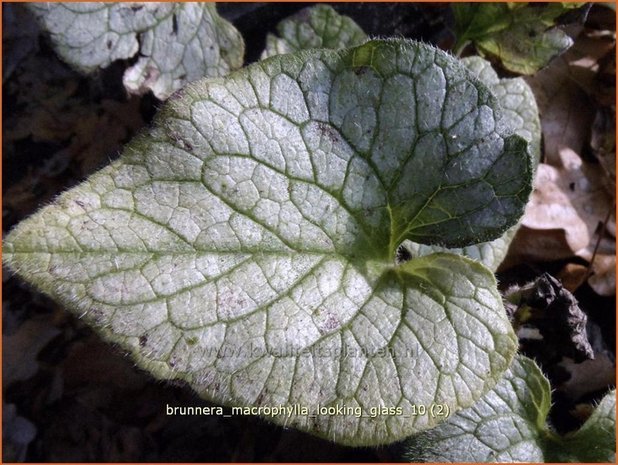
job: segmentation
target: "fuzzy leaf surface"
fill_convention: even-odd
[[[462,410],[434,429],[412,437],[406,442],[406,460],[430,462],[542,462],[544,458],[540,445],[541,431],[551,404],[550,387],[548,381],[533,361],[522,356],[518,356],[497,385],[471,408]]]
[[[375,41],[341,52],[323,50],[270,58],[222,79],[196,81],[172,97],[157,116],[153,128],[128,144],[121,158],[16,227],[5,239],[3,258],[7,266],[81,316],[107,338],[131,352],[137,364],[160,378],[186,380],[202,397],[228,405],[305,407],[309,414],[280,413],[271,419],[345,444],[362,445],[389,443],[436,425],[438,419],[408,415],[412,405],[444,403],[453,411],[471,405],[497,382],[515,354],[516,341],[491,272],[476,262],[449,254],[436,254],[395,265],[394,253],[402,239],[458,245],[496,237],[518,220],[530,190],[530,163],[525,140],[508,132],[494,96],[453,58],[430,46],[403,40]],[[348,410],[401,406],[402,415],[356,416]],[[317,406],[348,408],[345,415],[321,413]]]
[[[177,2],[171,3],[30,3],[29,7],[49,34],[55,51],[69,64],[83,73],[89,73],[109,65],[115,60],[131,58],[139,52],[139,59],[125,71],[123,80],[126,88],[131,93],[142,94],[152,90],[157,98],[164,100],[188,82],[207,76],[211,77],[222,76],[242,66],[244,51],[244,43],[240,34],[230,23],[219,16],[214,3]]]
[[[516,73],[529,75],[534,73],[549,63],[552,58],[563,52],[573,44],[573,40],[563,31],[554,25],[556,18],[571,9],[580,7],[582,3],[557,3],[539,6],[523,3],[461,3],[452,5],[455,18],[457,41],[456,49],[460,48],[470,41],[474,43],[480,53],[497,57],[506,69]]]
[[[280,22],[277,26],[279,37],[269,33],[266,39],[266,47],[261,57],[263,59],[277,55],[315,48],[324,48],[336,50],[359,45],[367,39],[367,35],[351,18],[338,14],[330,5],[316,5],[302,10],[288,18]]]
[[[532,360],[522,356],[517,356],[501,381],[472,407],[460,411],[434,429],[409,438],[405,444],[404,460],[427,462],[612,462],[615,455],[615,391],[608,393],[581,429],[571,434],[561,437],[549,429],[546,422],[551,403],[551,390],[549,382],[538,367]]]

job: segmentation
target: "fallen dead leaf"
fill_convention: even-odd
[[[615,254],[611,255],[601,255],[597,254],[594,259],[592,266],[593,273],[588,282],[593,289],[600,295],[605,296],[611,296],[616,294],[616,258]]]
[[[564,228],[546,229],[541,232],[537,229],[532,229],[522,225],[518,230],[509,248],[509,252],[497,271],[502,272],[519,264],[557,259],[568,258],[570,253],[570,248],[566,240]],[[564,255],[555,256],[556,251],[562,252]],[[550,255],[547,251],[552,251]]]
[[[611,106],[615,105],[616,99],[616,46],[614,45],[613,49],[602,58],[599,63],[599,71],[597,76],[598,86],[595,90],[594,97],[600,104],[606,106]],[[615,39],[615,32],[614,34],[614,41]]]
[[[607,389],[611,386],[615,386],[616,378],[615,373],[616,367],[615,363],[612,359],[611,355],[605,352],[595,352],[595,358],[591,360],[587,360],[581,363],[576,363],[569,359],[565,358],[559,365],[565,369],[571,376],[568,380],[559,386],[557,390],[566,394],[569,399],[576,400],[581,398],[587,394],[593,392]]]
[[[615,107],[602,107],[597,110],[592,127],[590,145],[594,154],[606,174],[604,186],[609,194],[615,199],[616,187],[616,138],[615,129],[616,125],[615,114]]]
[[[547,67],[526,80],[533,90],[539,110],[543,135],[544,156],[543,161],[549,165],[560,166],[559,154],[564,149],[570,149],[576,153],[581,153],[584,146],[589,139],[589,129],[594,117],[594,107],[590,99],[571,75],[571,69],[567,61],[562,57],[558,57]]]
[[[599,89],[598,75],[601,69],[601,65],[609,54],[615,54],[615,33],[612,31],[584,30],[578,37],[574,44],[560,59],[567,64],[569,77],[581,88],[589,95],[596,95]]]
[[[556,276],[556,277],[569,292],[573,293],[585,282],[587,277],[588,277],[589,271],[588,267],[577,263],[567,263],[560,271]]]
[[[589,283],[597,293],[607,296],[615,293],[615,144],[615,31],[602,30],[589,26],[581,30],[572,47],[564,54],[534,76],[527,78],[535,94],[541,117],[544,148],[544,163],[539,165],[534,183],[534,190],[522,221],[522,226],[516,235],[502,269],[527,261],[548,261],[577,257],[593,262],[584,273],[580,267],[562,270],[569,286],[578,286],[581,279],[587,277]],[[592,152],[599,162],[585,161],[581,155]]]
[[[564,230],[567,251],[560,244],[560,249],[545,250],[541,259],[557,259],[576,255],[590,260],[592,251],[587,250],[594,239],[600,223],[603,223],[608,212],[612,209],[613,201],[603,187],[603,173],[599,166],[584,164],[579,156],[570,149],[563,149],[560,153],[560,161],[563,166],[559,168],[546,164],[539,164],[534,183],[534,190],[526,209],[522,224],[529,229],[541,232],[548,230]],[[610,225],[615,224],[615,218],[611,216]],[[615,235],[615,225],[609,231]]]
[[[557,260],[575,257],[581,257],[589,262],[594,259],[590,270],[586,272],[589,284],[601,295],[615,295],[615,238],[616,232],[614,206],[614,199],[606,190],[607,174],[600,165],[583,162],[581,158],[570,149],[564,148],[560,153],[556,161],[562,166],[557,167],[542,163],[538,167],[534,183],[534,189],[522,220],[522,226],[518,231],[501,268],[503,270],[520,263]],[[577,281],[580,277],[575,277],[568,286],[578,286]]]

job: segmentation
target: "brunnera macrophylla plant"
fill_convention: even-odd
[[[128,93],[143,94],[151,90],[157,98],[164,100],[187,83],[200,78],[221,76],[243,65],[244,42],[240,33],[232,24],[219,16],[215,3],[199,2],[149,2],[145,3],[123,2],[111,3],[93,2],[43,2],[26,4],[48,35],[53,48],[63,60],[82,73],[89,74],[120,59],[130,59],[137,55],[135,62],[124,72],[123,83]]]
[[[551,385],[534,361],[519,354],[514,360],[502,379],[472,407],[461,410],[435,428],[407,439],[402,445],[404,460],[431,462],[609,462],[615,462],[616,436],[615,420],[616,404],[615,389],[607,393],[580,429],[561,436],[547,424],[547,419],[551,404]]]
[[[359,45],[367,40],[367,35],[350,17],[339,15],[330,5],[318,4],[301,10],[280,22],[276,28],[280,38],[268,33],[262,58],[316,48],[341,49]],[[502,108],[502,116],[506,124],[515,133],[528,141],[534,169],[541,159],[541,129],[537,105],[532,90],[523,78],[500,78],[494,70],[489,62],[478,56],[471,56],[461,60],[471,73],[485,84],[498,99]],[[479,261],[494,272],[505,257],[509,246],[520,224],[516,224],[494,240],[456,248],[422,244],[406,240],[401,244],[400,256],[421,256],[437,252],[448,252],[466,256]]]
[[[277,55],[296,52],[302,50],[321,48],[337,50],[359,45],[365,42],[368,38],[364,31],[348,16],[338,14],[332,6],[324,4],[318,4],[310,7],[304,8],[293,15],[279,22],[276,29],[280,37],[269,33],[266,38],[265,48],[261,55],[262,59]]]
[[[489,62],[478,56],[471,56],[461,60],[468,70],[485,84],[498,99],[502,108],[503,116],[509,128],[529,142],[528,148],[531,156],[534,173],[541,157],[541,127],[535,98],[530,88],[523,78],[499,78]],[[499,237],[493,240],[456,248],[422,244],[407,240],[402,245],[402,249],[407,251],[410,256],[420,256],[436,252],[447,252],[464,255],[479,261],[494,272],[506,256],[510,244],[519,226],[517,223]]]
[[[272,57],[222,78],[197,80],[169,98],[151,128],[129,143],[120,158],[15,227],[4,241],[3,261],[8,268],[88,322],[104,337],[130,352],[136,364],[161,379],[183,379],[204,398],[229,406],[252,406],[264,416],[267,408],[285,407],[268,419],[349,445],[384,445],[438,425],[445,417],[413,413],[437,404],[450,413],[471,406],[498,382],[514,357],[518,343],[505,313],[493,274],[479,262],[449,253],[436,253],[399,262],[396,252],[403,241],[459,247],[496,238],[519,220],[531,188],[531,161],[525,140],[512,132],[494,95],[454,58],[430,46],[406,40],[375,40],[343,51],[317,50]],[[328,415],[329,406],[344,411],[387,411],[384,415]]]

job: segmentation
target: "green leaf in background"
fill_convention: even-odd
[[[344,51],[321,50],[274,57],[220,79],[196,81],[173,96],[157,116],[153,128],[132,141],[119,159],[20,224],[5,238],[3,260],[13,271],[81,316],[104,336],[130,352],[138,365],[162,379],[183,379],[205,398],[231,406],[268,407],[284,405],[290,411],[251,410],[282,425],[293,426],[344,444],[367,445],[390,443],[439,424],[441,418],[413,414],[414,406],[440,404],[454,411],[472,405],[501,378],[515,353],[517,341],[505,313],[493,274],[479,263],[452,254],[436,254],[396,264],[395,253],[402,240],[463,245],[497,237],[518,221],[530,191],[531,169],[526,140],[509,132],[495,97],[454,58],[428,45],[403,40],[375,41]]]
[[[603,398],[590,417],[578,431],[569,434],[561,438],[553,438],[547,448],[546,461],[555,462],[603,462],[616,463],[616,394],[614,389]]]
[[[609,392],[580,430],[562,437],[551,431],[546,422],[551,403],[551,390],[549,382],[534,362],[526,357],[517,356],[501,381],[474,406],[460,411],[434,429],[409,438],[404,444],[404,460],[429,462],[613,462],[615,454],[615,391]]]
[[[316,5],[302,10],[290,17],[280,22],[276,27],[281,38],[269,33],[266,39],[266,47],[260,58],[264,59],[271,56],[315,48],[324,48],[336,50],[359,45],[367,40],[367,36],[359,26],[350,18],[339,14],[329,5]]]
[[[107,66],[116,60],[131,58],[139,52],[139,58],[125,73],[123,81],[127,90],[132,93],[142,94],[151,90],[157,98],[164,100],[188,82],[204,77],[222,76],[243,65],[244,42],[240,34],[230,23],[219,16],[214,3],[49,3],[32,3],[28,5],[50,37],[53,47],[62,59],[81,72],[88,73]]]
[[[531,89],[523,78],[508,78],[500,79],[489,62],[480,57],[466,57],[462,61],[466,67],[490,89],[498,99],[503,109],[505,124],[517,134],[528,141],[533,167],[537,166],[540,160],[541,152],[541,130],[538,110],[534,96]],[[422,256],[439,251],[460,254],[480,261],[492,271],[496,270],[508,252],[508,248],[519,226],[515,225],[500,237],[492,241],[468,246],[461,248],[449,248],[432,245],[425,245],[406,240],[402,246],[406,248],[411,257]]]
[[[519,3],[454,3],[452,6],[455,18],[455,31],[457,39],[455,50],[460,52],[467,43],[472,42],[481,54],[497,57],[506,69],[516,73],[528,75],[534,73],[546,65],[554,57],[563,52],[573,44],[572,39],[564,32],[555,26],[555,20],[570,9],[579,8],[582,3],[553,3],[542,5]]]
[[[405,444],[405,460],[428,462],[522,462],[542,462],[544,457],[540,444],[547,414],[551,405],[550,384],[533,361],[519,355],[497,385],[471,408],[462,410],[434,429],[409,438]]]

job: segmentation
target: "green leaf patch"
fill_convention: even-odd
[[[534,362],[526,357],[518,356],[501,381],[474,406],[460,411],[433,430],[422,433],[407,440],[404,446],[406,460],[428,462],[613,462],[615,458],[615,391],[608,393],[589,418],[579,430],[564,436],[557,435],[546,423],[551,403],[551,390],[549,382]]]
[[[322,4],[306,8],[280,22],[277,26],[278,37],[269,33],[266,39],[266,47],[261,57],[262,59],[281,54],[293,53],[298,51],[319,48],[324,48],[337,50],[359,45],[367,40],[367,36],[361,28],[350,18],[339,14],[329,5]]]
[[[481,54],[496,57],[507,70],[521,74],[530,75],[547,65],[551,59],[563,52],[573,44],[573,40],[563,30],[556,26],[556,19],[569,10],[580,7],[583,3],[554,3],[546,5],[538,5],[523,3],[465,3],[452,4],[454,14],[457,43],[454,48],[459,51],[469,42],[473,42]]]

